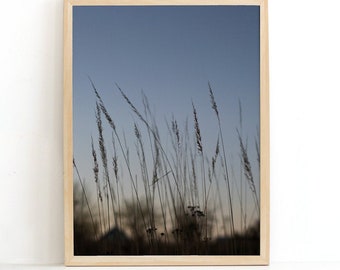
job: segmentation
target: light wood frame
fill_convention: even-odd
[[[269,265],[269,260],[269,158],[269,82],[268,59],[268,5],[267,0],[217,0],[213,1],[201,0],[65,0],[64,3],[64,200],[65,220],[64,224],[65,234],[65,265],[72,266],[134,266],[157,265]],[[260,242],[260,256],[224,256],[73,256],[73,164],[72,166],[73,154],[72,121],[72,7],[79,6],[93,5],[97,6],[116,5],[154,5],[158,6],[163,5],[256,5],[260,7],[260,136],[260,149],[261,157],[260,180],[260,203],[261,217],[260,233],[261,237]]]

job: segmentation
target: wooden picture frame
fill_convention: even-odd
[[[269,97],[267,0],[175,0],[64,0],[64,192],[65,214],[65,266],[217,265],[267,265],[269,261]],[[167,105],[175,95],[179,96],[172,107],[174,112],[166,115]],[[196,79],[201,86],[194,90],[185,90],[197,86],[190,83]],[[141,90],[160,86],[166,90]],[[138,86],[139,99],[133,96]],[[233,108],[232,116],[224,107]],[[227,29],[219,29],[221,21]],[[111,20],[115,16],[123,20]],[[223,44],[229,47],[224,51]]]

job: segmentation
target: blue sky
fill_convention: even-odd
[[[142,108],[141,89],[146,94],[161,130],[166,130],[165,118],[169,120],[173,114],[182,129],[185,119],[189,118],[189,128],[193,127],[191,102],[195,103],[202,132],[203,141],[207,148],[207,155],[211,156],[216,143],[217,133],[216,118],[211,108],[208,89],[208,81],[213,89],[222,120],[222,125],[226,146],[229,150],[228,158],[238,160],[239,150],[236,129],[239,125],[239,99],[242,103],[243,123],[243,137],[248,138],[250,159],[256,166],[255,159],[254,139],[259,122],[259,6],[188,6],[155,7],[127,6],[103,7],[79,6],[73,8],[73,115],[74,155],[83,177],[92,178],[91,135],[97,137],[95,118],[95,97],[87,76],[91,77],[103,99],[120,133],[125,132],[128,141],[134,142],[133,122],[137,120],[115,87],[116,82],[138,108]]]

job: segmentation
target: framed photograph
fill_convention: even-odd
[[[214,1],[196,0],[64,0],[64,128],[65,264],[72,266],[106,265],[111,266],[173,265],[265,265],[269,263],[269,114],[267,0],[218,0]]]

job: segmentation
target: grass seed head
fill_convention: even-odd
[[[193,108],[194,120],[194,124],[196,139],[197,148],[199,153],[201,153],[203,152],[203,148],[201,134],[198,121],[197,114],[194,104],[192,103]]]

